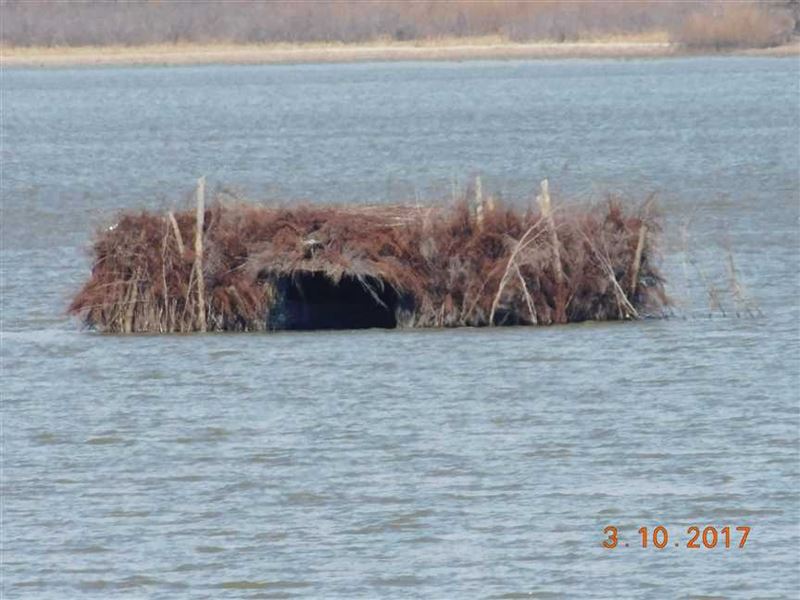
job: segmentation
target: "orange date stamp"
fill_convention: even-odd
[[[751,530],[750,526],[737,526],[733,527],[728,525],[718,528],[712,525],[704,526],[691,526],[686,529],[685,538],[672,539],[672,545],[670,532],[667,527],[659,525],[651,529],[647,527],[641,527],[637,530],[638,534],[637,543],[633,544],[635,547],[663,549],[670,547],[684,547],[689,549],[744,548]],[[604,528],[603,533],[607,536],[601,545],[608,550],[620,547],[630,547],[632,543],[621,541],[618,527],[610,525]]]

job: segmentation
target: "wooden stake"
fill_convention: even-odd
[[[476,222],[479,228],[482,228],[483,224],[484,216],[484,211],[482,189],[482,184],[480,176],[477,175],[475,185],[475,200]]]
[[[167,323],[166,331],[170,331],[169,322],[169,313],[168,309],[169,305],[169,296],[166,275],[167,246],[169,235],[169,228],[166,228],[162,243],[161,259],[162,269],[161,271],[163,292],[164,318],[159,320],[160,332],[164,332],[164,322]]]
[[[205,213],[204,200],[205,177],[200,177],[197,182],[197,188],[196,192],[197,200],[195,242],[194,246],[195,254],[194,268],[197,281],[197,321],[199,331],[204,332],[207,330],[204,298],[205,292],[203,270],[203,245],[204,211]]]
[[[551,249],[552,249],[552,267],[555,275],[557,288],[555,302],[555,316],[554,321],[557,323],[566,323],[565,304],[565,295],[564,276],[560,254],[560,246],[554,221],[552,211],[552,206],[549,191],[549,184],[547,179],[541,180],[541,193],[537,197],[537,201],[549,232]]]
[[[638,276],[641,264],[641,260],[647,233],[647,225],[643,222],[640,227],[636,250],[632,267],[631,286],[631,297],[635,296],[638,284]]]

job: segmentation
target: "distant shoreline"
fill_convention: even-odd
[[[373,62],[588,58],[652,58],[699,55],[800,56],[800,42],[764,49],[734,49],[727,51],[688,49],[668,41],[629,41],[624,38],[605,41],[516,43],[496,38],[454,38],[443,40],[431,40],[412,42],[379,42],[359,44],[282,44],[255,45],[223,44],[164,44],[147,46],[37,47],[0,47],[0,65],[4,68],[55,68],[109,66],[169,66],[214,64],[229,65],[288,64]]]

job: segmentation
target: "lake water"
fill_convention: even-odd
[[[731,597],[796,598],[800,584],[800,274],[800,64],[796,58],[690,58],[666,60],[493,62],[4,71],[2,75],[2,597],[7,598],[134,597],[502,598]],[[69,299],[88,275],[90,235],[120,208],[164,208],[184,204],[197,176],[257,198],[370,201],[444,198],[478,173],[486,188],[525,203],[543,177],[549,177],[557,200],[595,201],[611,190],[637,201],[657,191],[664,216],[663,259],[671,293],[681,302],[676,319],[534,328],[118,337],[93,334],[63,315]],[[726,244],[730,244],[743,285],[764,316],[738,319],[729,295],[709,319],[707,289],[726,286]],[[690,525],[751,526],[746,548],[687,549]],[[638,527],[667,526],[671,540],[663,550],[640,547]],[[619,546],[611,551],[601,546],[607,524],[619,527]],[[689,251],[680,239],[688,221]]]

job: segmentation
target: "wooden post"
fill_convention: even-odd
[[[205,307],[205,291],[203,271],[203,240],[204,218],[205,208],[204,203],[205,177],[203,176],[197,180],[196,198],[197,202],[196,215],[196,227],[194,244],[195,256],[194,268],[197,282],[197,322],[199,331],[204,332],[207,330]]]
[[[560,246],[554,221],[552,211],[552,205],[549,193],[549,184],[547,179],[541,180],[541,193],[537,197],[537,201],[549,232],[551,249],[552,249],[552,266],[556,280],[555,317],[554,321],[558,323],[566,323],[566,318],[565,308],[566,300],[565,295],[564,276],[560,254]]]
[[[483,224],[484,216],[484,212],[482,188],[482,184],[480,176],[477,176],[475,183],[475,200],[476,222],[479,228],[482,228]]]
[[[636,293],[638,285],[638,278],[644,246],[648,229],[646,224],[643,222],[640,227],[637,245],[635,252],[632,268],[631,285],[631,300]]]

